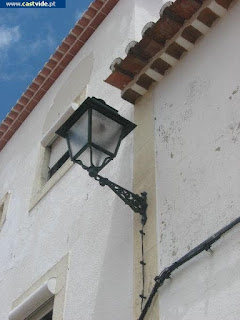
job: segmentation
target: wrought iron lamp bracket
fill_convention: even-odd
[[[111,181],[110,180],[99,175],[95,175],[94,179],[99,182],[100,185],[103,186],[107,185],[114,192],[123,200],[125,204],[129,205],[133,211],[140,214],[141,216],[141,221],[144,226],[148,218],[147,217],[146,213],[147,205],[147,193],[145,192],[141,193],[141,196],[137,194],[135,194]]]
[[[92,168],[88,168],[82,164],[82,162],[78,160],[74,161],[81,165],[84,169],[88,171],[90,176],[94,178],[97,182],[98,181],[101,186],[107,186],[124,201],[124,203],[131,207],[131,208],[135,213],[139,213],[141,216],[141,221],[142,225],[145,225],[147,220],[147,215],[146,213],[148,204],[147,203],[147,193],[145,192],[141,193],[141,196],[130,191],[120,186],[106,178],[102,177],[103,176],[98,175],[96,170]]]

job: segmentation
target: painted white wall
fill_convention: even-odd
[[[148,2],[148,5],[146,5],[146,1],[144,0],[134,0],[135,2],[135,38],[132,40],[139,41],[140,41],[142,37],[142,31],[145,25],[150,22],[155,22],[159,19],[160,15],[160,10],[162,6],[165,2],[165,0],[152,0]]]
[[[240,5],[238,1],[229,11],[194,48],[153,90],[155,110],[156,158],[157,207],[158,219],[159,272],[217,231],[240,215],[240,88],[240,45],[235,35],[240,26]],[[212,246],[213,253],[204,252],[172,274],[172,280],[168,280],[159,291],[160,320],[192,320],[239,319],[240,279],[240,243],[239,239],[240,226],[237,226]]]
[[[90,54],[95,57],[88,89],[89,96],[95,96],[103,99],[109,104],[118,109],[122,115],[131,120],[133,109],[131,105],[121,99],[119,90],[103,82],[110,73],[109,66],[118,54],[123,56],[127,45],[136,35],[135,18],[135,1],[121,0],[85,45],[33,111],[2,151],[0,157],[0,199],[8,190],[12,194],[5,224],[0,234],[0,320],[8,319],[12,303],[16,299],[65,255],[69,251],[71,257],[65,305],[64,320],[132,319],[132,211],[106,187],[102,188],[75,164],[65,175],[29,213],[29,207],[45,118],[52,105],[57,93],[79,62]],[[132,135],[124,141],[116,159],[102,173],[127,188],[132,187]],[[142,30],[144,24],[138,27]],[[149,1],[146,6],[151,7]]]

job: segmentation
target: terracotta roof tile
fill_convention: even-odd
[[[71,34],[70,34],[65,38],[65,42],[69,44],[70,45],[72,45],[76,40],[76,36],[75,36]]]
[[[59,51],[60,51],[64,53],[65,53],[69,50],[70,46],[71,45],[67,44],[64,40],[61,45],[58,47]]]
[[[198,39],[209,31],[209,29],[217,19],[223,16],[233,1],[234,0],[177,0],[174,2],[168,2],[160,9],[160,18],[156,23],[150,22],[144,27],[142,34],[142,39],[138,42],[131,42],[127,48],[127,56],[123,59],[119,58],[115,59],[110,68],[113,73],[104,81],[122,90],[122,98],[134,104],[140,97],[144,95],[154,82],[159,81],[163,78],[165,73],[175,66],[184,54],[193,48],[194,44]]]
[[[74,56],[68,53],[69,54],[66,54],[62,60],[61,60],[59,65],[61,65],[59,66],[65,69],[66,67],[70,62],[73,58]]]
[[[26,105],[25,110],[30,113],[35,107],[36,106],[38,102],[35,100],[30,100],[28,104]]]
[[[81,35],[79,38],[79,40],[83,42],[84,43],[88,40],[95,30],[96,29],[91,28],[93,27],[88,27]]]
[[[123,99],[127,100],[128,101],[133,104],[134,104],[137,99],[141,97],[141,95],[135,91],[131,89],[128,90],[122,95]]]
[[[14,111],[14,109],[12,109],[8,115],[8,117],[9,117],[14,120],[18,117],[18,112]]]
[[[228,9],[231,4],[232,4],[232,0],[216,0],[217,3],[226,9]]]
[[[89,22],[89,18],[88,20],[87,18],[83,16],[78,22],[78,25],[84,27],[88,26]]]
[[[140,76],[136,83],[142,87],[143,88],[147,90],[149,89],[151,85],[155,82],[155,80],[146,74],[144,74]]]
[[[12,136],[45,94],[68,65],[84,44],[98,27],[106,16],[116,4],[120,0],[96,0],[92,2],[87,10],[62,42],[37,76],[32,82],[9,114],[0,125],[0,151],[5,145]],[[12,111],[18,115],[14,121]]]
[[[181,0],[183,1],[175,1],[171,6],[171,8],[166,8],[166,14],[169,14],[169,12],[172,12],[185,20],[186,20],[190,19],[195,12],[200,9],[201,5],[202,5],[203,1],[185,0]]]
[[[7,130],[9,126],[2,122],[0,125],[0,132],[1,132],[5,133]]]
[[[72,47],[69,51],[69,53],[73,55],[74,56],[75,56],[84,44],[84,42],[82,41],[76,41]]]
[[[19,104],[17,104],[11,109],[16,111],[18,112],[21,112],[23,110],[24,106]]]
[[[35,78],[32,83],[29,85],[29,89],[35,92],[40,86],[40,85],[35,82]]]
[[[114,82],[116,88],[123,90],[126,84],[128,84],[132,79],[131,77],[123,73],[116,70],[109,76],[109,81]]]
[[[92,19],[97,13],[97,9],[93,8],[94,7],[89,7],[88,9],[84,14],[84,16],[86,16],[90,19]]]
[[[24,92],[24,96],[29,97],[27,98],[31,98],[34,94],[34,91],[28,89]]]
[[[19,103],[23,105],[27,104],[27,103],[29,100],[27,97],[23,96],[18,100]]]
[[[150,58],[162,49],[165,46],[162,44],[157,42],[151,38],[146,35],[140,42],[135,45],[135,47],[131,49],[133,53],[134,54],[138,56],[139,55],[146,59],[147,60]]]
[[[9,126],[13,123],[13,119],[12,119],[8,116],[4,119],[4,123],[8,125]]]
[[[5,139],[4,141],[2,137],[0,137],[0,150],[2,150],[6,144],[7,142]]]
[[[106,5],[103,7],[101,11],[106,15],[109,13],[118,2],[118,0],[113,0],[111,1],[106,1]]]
[[[14,122],[11,127],[11,128],[14,132],[21,126],[22,122],[17,120],[15,121]]]
[[[206,9],[202,10],[198,17],[199,22],[200,21],[209,27],[211,27],[213,23],[218,17],[217,15],[208,8],[204,8]]]
[[[52,86],[55,81],[54,79],[50,78],[46,79],[47,80],[43,83],[42,88],[43,90],[48,91],[48,89]]]
[[[28,117],[29,113],[28,111],[24,110],[19,114],[19,115],[17,119],[18,121],[22,122]]]
[[[71,31],[71,33],[76,34],[74,35],[79,36],[82,32],[84,29],[83,27],[76,25]]]
[[[63,71],[64,69],[62,67],[58,66],[58,68],[57,66],[51,74],[50,77],[55,80],[58,78]]]
[[[33,101],[34,100],[37,102],[39,102],[44,95],[45,95],[46,91],[42,89],[42,86],[36,93],[33,97]]]
[[[92,7],[97,9],[97,10],[101,9],[102,5],[103,7],[103,2],[100,0],[96,0],[96,2],[95,0],[93,4],[92,2]]]
[[[14,131],[10,129],[8,129],[8,131],[3,135],[2,139],[6,141],[7,141],[12,137],[15,132],[16,131]]]
[[[57,64],[57,61],[56,61],[51,58],[46,64],[45,66],[50,69],[52,70]],[[41,72],[41,74],[45,76],[45,71],[44,68]]]
[[[35,78],[34,82],[39,83],[37,84],[42,84],[44,82],[45,78],[45,77],[42,73],[41,75],[41,70],[40,72],[36,78]]]
[[[106,16],[106,14],[102,12],[99,12],[96,16],[92,21],[90,24],[91,27],[95,29],[96,29],[105,18]]]

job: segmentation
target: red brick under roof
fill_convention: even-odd
[[[66,38],[62,42],[39,73],[19,99],[16,104],[7,115],[0,125],[0,152],[6,144],[11,138],[24,121],[57,79],[75,56],[105,18],[118,2],[120,0],[95,0],[90,5],[83,15],[75,25]]]

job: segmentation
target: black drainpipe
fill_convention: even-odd
[[[160,275],[155,277],[155,284],[148,298],[144,307],[138,320],[143,320],[146,314],[152,303],[153,299],[158,291],[159,288],[164,284],[165,280],[169,279],[171,275],[171,273],[177,269],[182,265],[193,258],[199,254],[203,251],[207,251],[211,250],[211,248],[212,244],[216,242],[217,240],[221,238],[221,236],[231,229],[237,224],[240,222],[240,217],[239,217],[213,235],[211,237],[204,241],[193,249],[188,252],[188,253],[178,260],[176,261],[168,267],[163,270]]]

